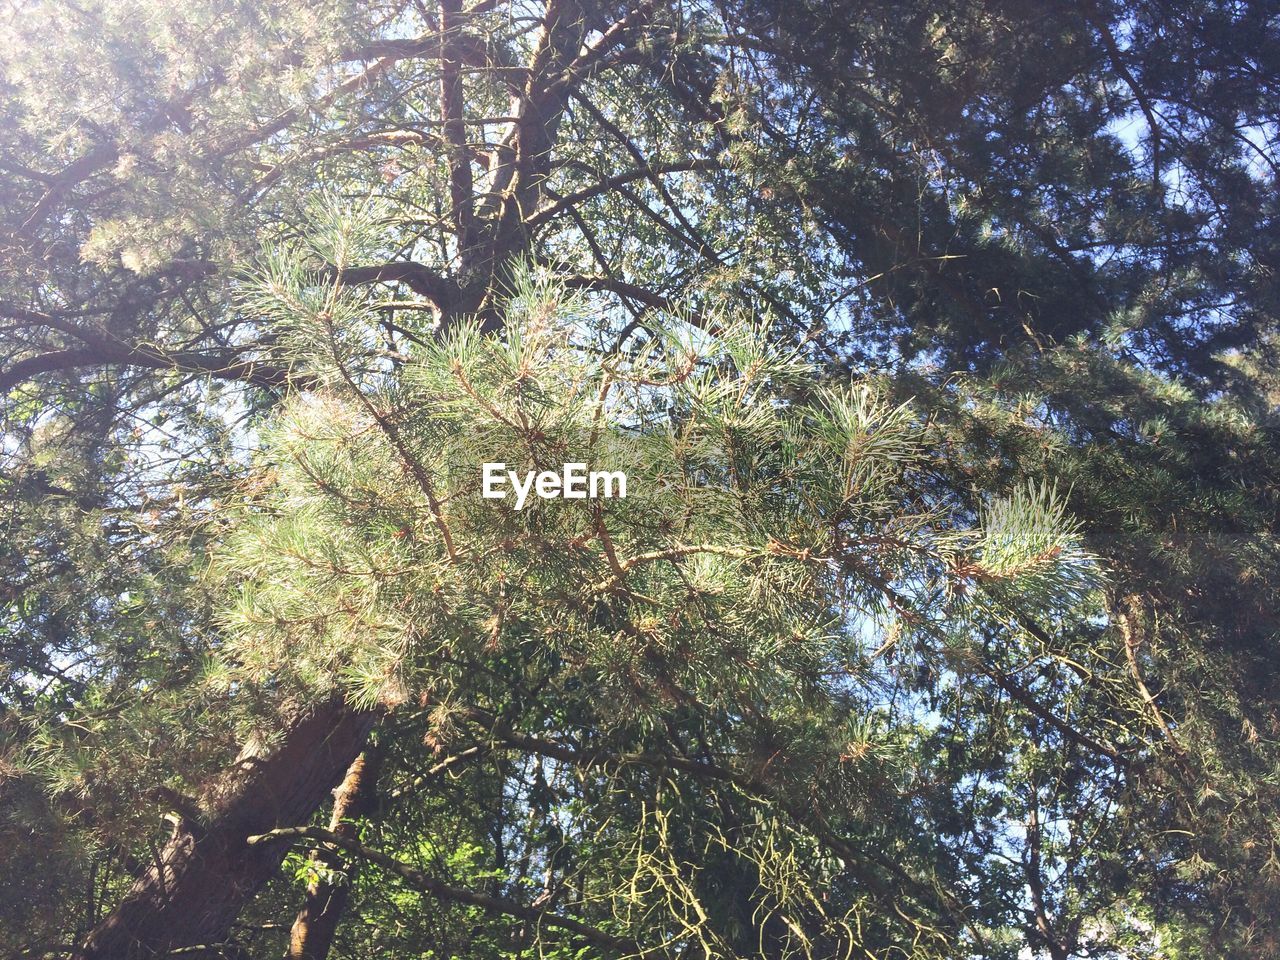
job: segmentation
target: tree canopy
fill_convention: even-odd
[[[322,0],[14,0],[0,25],[0,488],[5,493],[0,568],[0,949],[14,957],[765,958],[1264,958],[1280,951],[1280,703],[1277,590],[1280,11],[1267,2],[858,2],[843,0]],[[506,501],[483,496],[485,462],[525,473],[576,463],[628,475],[626,497]]]

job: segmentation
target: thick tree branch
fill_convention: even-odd
[[[403,283],[416,293],[430,301],[443,311],[448,311],[458,294],[458,287],[453,281],[423,264],[412,261],[401,261],[381,264],[349,267],[337,272],[337,278],[344,284],[358,285],[381,282],[388,283],[398,282]]]
[[[0,395],[17,385],[42,374],[65,372],[82,368],[112,365],[131,366],[207,375],[220,380],[240,381],[264,388],[277,388],[289,385],[304,385],[309,379],[284,367],[253,361],[242,361],[236,351],[214,354],[192,351],[168,352],[151,347],[143,347],[105,341],[92,346],[54,350],[19,360],[0,371]]]
[[[313,859],[326,870],[323,874],[308,884],[305,901],[292,926],[286,960],[326,960],[350,894],[350,879],[334,879],[333,875],[344,867],[343,859],[330,849],[318,849],[313,852]],[[358,820],[371,814],[376,806],[381,753],[375,742],[353,761],[336,792],[329,830],[336,835],[353,839],[358,837]]]
[[[82,951],[88,960],[141,960],[193,945],[223,942],[244,904],[278,869],[284,850],[246,846],[244,838],[308,818],[362,748],[377,714],[355,711],[335,696],[289,724],[273,751],[245,750],[225,775],[207,789],[201,805],[205,814],[198,826],[181,824],[158,855],[156,864],[138,879],[119,905],[89,935]]]
[[[1155,185],[1159,185],[1161,174],[1161,152],[1162,128],[1157,121],[1154,108],[1148,97],[1131,72],[1109,26],[1100,14],[1093,0],[1086,0],[1084,7],[1087,19],[1091,21],[1103,42],[1113,67],[1131,91],[1148,125],[1151,141],[1152,178]]]
[[[473,210],[474,192],[471,151],[467,143],[464,116],[464,88],[460,69],[461,61],[456,46],[460,25],[461,0],[440,0],[440,105],[446,156],[449,169],[450,211],[460,251],[468,251],[474,242]]]

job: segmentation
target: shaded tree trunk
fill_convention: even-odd
[[[209,789],[201,804],[186,811],[153,865],[138,879],[118,907],[90,933],[81,955],[88,960],[133,960],[161,956],[177,948],[222,943],[243,906],[278,869],[287,849],[282,843],[249,847],[245,838],[274,828],[306,822],[363,747],[377,714],[353,710],[336,696],[292,721],[279,742],[266,751],[246,747],[230,771]]]
[[[305,902],[293,924],[286,960],[324,960],[328,953],[350,894],[351,874],[356,868],[354,862],[346,866],[343,856],[336,850],[324,848],[314,851],[311,858],[326,871],[308,885]],[[380,758],[377,748],[371,745],[353,761],[340,785],[335,791],[335,800],[329,830],[335,834],[355,840],[358,836],[357,820],[372,813],[377,801],[377,786]],[[332,873],[345,867],[349,876],[334,880]]]

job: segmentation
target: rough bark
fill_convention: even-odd
[[[306,822],[363,747],[376,715],[354,710],[334,697],[292,722],[279,742],[268,751],[246,748],[228,773],[211,787],[199,808],[184,816],[148,871],[139,878],[119,906],[90,933],[81,955],[88,960],[137,960],[160,956],[178,948],[223,943],[241,908],[278,869],[287,848],[283,845],[249,846],[245,838],[277,827]]]
[[[327,956],[350,894],[350,873],[356,869],[356,863],[345,864],[342,856],[337,850],[322,848],[315,851],[311,858],[326,871],[308,885],[305,902],[293,923],[286,960],[323,960]],[[353,761],[340,785],[334,792],[335,800],[329,829],[333,834],[353,840],[359,839],[356,821],[371,814],[377,802],[376,788],[380,759],[376,747],[370,746]],[[345,869],[348,877],[335,879],[333,873]]]

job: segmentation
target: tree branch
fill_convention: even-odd
[[[380,282],[390,283],[399,282],[403,283],[416,293],[426,298],[442,311],[447,311],[459,292],[457,285],[448,278],[423,264],[412,261],[402,261],[345,268],[340,271],[333,271],[339,281],[345,284],[356,285]]]
[[[0,394],[6,393],[15,386],[38,375],[100,365],[120,365],[206,374],[216,379],[240,381],[264,388],[276,388],[288,385],[304,385],[310,379],[280,366],[236,359],[237,353],[207,354],[196,351],[167,352],[153,348],[103,342],[92,346],[51,351],[16,361],[0,372]]]
[[[618,952],[643,956],[652,954],[633,941],[612,935],[574,918],[527,905],[515,900],[486,894],[448,884],[388,855],[350,838],[319,827],[306,826],[276,829],[248,837],[246,842],[253,846],[288,840],[308,840],[333,846],[360,857],[398,877],[414,889],[437,898],[480,908],[491,913],[502,914],[539,924],[564,930],[594,945]]]
[[[464,116],[464,87],[460,69],[461,63],[457,48],[461,0],[440,0],[440,38],[439,53],[441,64],[440,89],[440,105],[446,154],[449,168],[451,214],[462,258],[474,242],[473,212],[474,190],[471,152],[466,140]]]
[[[532,214],[526,221],[531,228],[553,218],[568,209],[622,186],[636,181],[679,172],[706,171],[722,169],[724,164],[714,159],[702,158],[666,164],[649,164],[619,173],[573,193],[565,195],[552,204]]]

